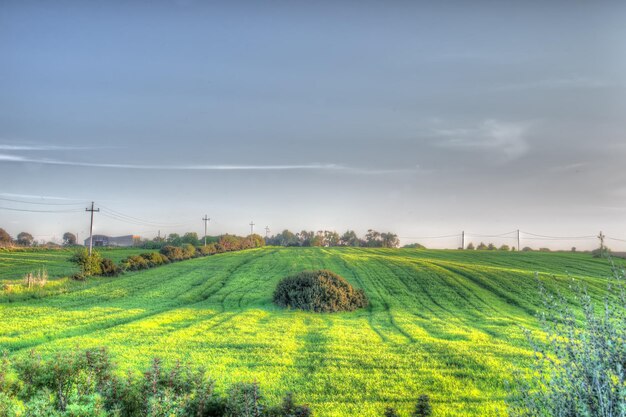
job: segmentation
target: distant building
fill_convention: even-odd
[[[135,235],[129,235],[123,236],[113,237],[102,235],[93,235],[93,247],[111,246],[124,247],[129,247],[133,246],[136,242],[140,240],[140,237]],[[89,246],[90,242],[89,238],[84,240],[85,246]]]

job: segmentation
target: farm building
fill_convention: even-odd
[[[136,235],[129,235],[114,237],[103,235],[93,235],[93,246],[108,246],[129,247],[134,245],[141,238]],[[85,246],[89,246],[90,242],[89,238],[84,240]]]

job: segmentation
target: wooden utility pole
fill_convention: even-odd
[[[204,246],[208,245],[207,244],[207,239],[206,241],[207,235],[207,222],[211,220],[210,219],[205,213],[205,215],[202,219],[204,222]]]
[[[466,232],[462,231],[462,242],[461,249],[464,250],[465,248],[465,233]]]
[[[269,226],[266,226],[265,230],[266,234],[266,238],[270,237],[269,236],[269,232],[270,232]]]
[[[521,230],[517,229],[517,250],[519,253],[520,249],[520,231]]]
[[[254,225],[255,225],[253,221],[252,220],[250,224],[249,224],[251,227],[251,234],[255,233],[254,232]]]
[[[94,203],[92,200],[91,204],[91,208],[86,208],[86,211],[91,213],[90,231],[89,246],[89,255],[90,257],[92,253],[93,241],[93,228],[94,212],[98,212],[100,211],[99,207],[98,209],[94,209]]]
[[[604,242],[605,236],[601,230],[599,234],[597,237],[599,238],[600,242],[600,252],[601,256],[603,255],[604,251]]]

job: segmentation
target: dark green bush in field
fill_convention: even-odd
[[[432,408],[430,403],[430,399],[428,395],[419,395],[417,402],[416,407],[411,417],[428,417],[432,416]]]
[[[167,257],[170,261],[174,262],[176,261],[183,260],[184,258],[184,253],[182,248],[175,246],[168,245],[161,248],[160,253]]]
[[[304,271],[296,275],[287,277],[280,281],[274,293],[273,298],[274,303],[282,307],[286,307],[317,312],[328,312],[351,311],[367,306],[368,300],[363,290],[352,287],[345,279],[330,271],[324,270]]]
[[[597,417],[626,417],[626,294],[624,269],[612,265],[612,277],[609,281],[603,305],[592,300],[585,287],[574,281],[571,286],[577,302],[582,309],[582,317],[577,315],[571,301],[559,294],[550,293],[538,280],[545,309],[539,317],[546,336],[545,341],[532,336],[530,331],[527,332],[535,353],[529,380],[520,377],[516,379],[516,396],[509,401],[510,417],[588,416]]]
[[[111,259],[107,258],[103,258],[101,261],[101,275],[104,276],[118,276],[122,271],[120,267],[114,263]]]
[[[383,416],[386,417],[400,417],[396,410],[392,407],[387,407],[384,412]]]
[[[102,258],[98,251],[92,251],[91,256],[86,248],[77,251],[70,259],[73,262],[77,264],[80,268],[82,276],[100,275],[102,272],[101,266]]]

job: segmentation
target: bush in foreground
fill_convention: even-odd
[[[613,277],[609,281],[603,305],[593,301],[586,288],[579,283],[573,281],[572,286],[577,304],[582,307],[583,315],[579,317],[572,305],[563,295],[551,293],[539,282],[544,308],[540,318],[545,335],[545,341],[527,333],[534,349],[534,359],[529,380],[520,377],[517,381],[517,395],[509,401],[511,417],[582,416],[609,417],[626,416],[626,293],[624,269],[613,266]]]
[[[367,306],[368,300],[363,290],[354,288],[342,277],[328,270],[319,270],[317,271],[304,271],[296,275],[287,277],[280,281],[274,293],[273,300],[278,306],[317,312],[328,312],[351,311]]]

